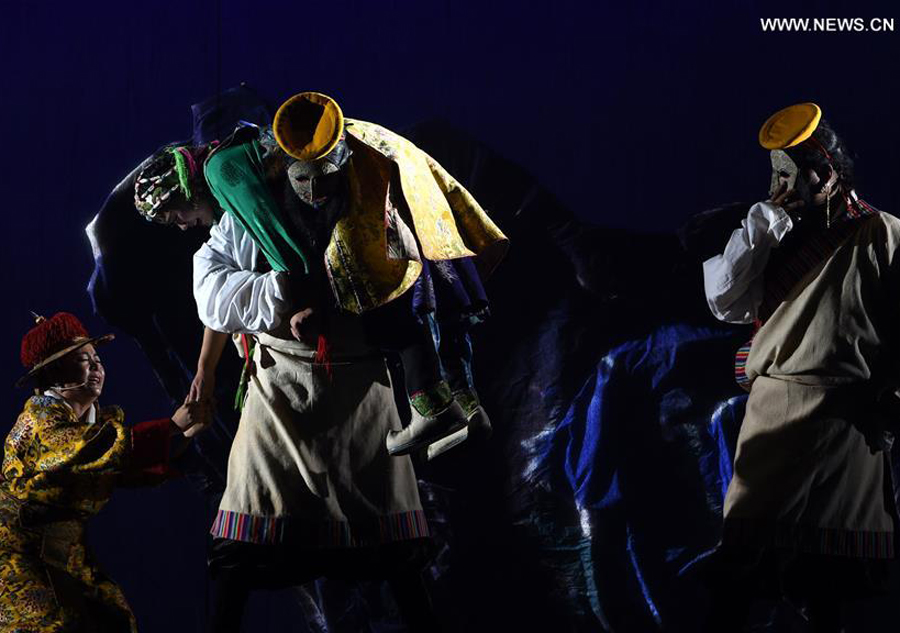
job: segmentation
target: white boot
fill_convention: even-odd
[[[425,417],[418,413],[415,407],[411,407],[412,416],[410,424],[400,431],[389,431],[386,440],[386,445],[390,455],[404,455],[414,452],[461,430],[466,431],[468,421],[462,408],[454,399],[446,409],[432,416]]]
[[[478,405],[468,416],[467,426],[433,443],[428,446],[426,458],[429,461],[469,439],[480,442],[489,438],[492,433],[492,426],[486,412],[482,406]]]

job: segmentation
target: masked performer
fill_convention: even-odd
[[[895,511],[889,477],[883,421],[896,410],[894,394],[898,380],[896,347],[900,328],[900,222],[859,199],[853,187],[853,164],[843,143],[822,118],[818,106],[807,102],[781,110],[764,123],[759,136],[762,146],[770,150],[773,168],[771,199],[752,206],[741,227],[733,233],[723,253],[704,262],[705,292],[714,315],[731,323],[755,323],[753,341],[737,355],[736,376],[750,393],[738,442],[733,475],[725,501],[723,538],[718,559],[721,574],[709,630],[738,631],[753,598],[761,592],[801,605],[816,631],[840,631],[841,603],[879,588],[887,559],[894,557]]]
[[[207,425],[205,413],[195,405],[183,405],[169,418],[126,427],[122,410],[116,407],[99,408],[96,403],[103,389],[106,374],[94,347],[111,339],[111,335],[91,338],[75,316],[60,312],[49,319],[40,319],[22,340],[22,361],[29,371],[20,382],[35,380],[38,394],[30,398],[6,439],[0,492],[0,631],[66,632],[71,631],[135,632],[135,620],[121,591],[93,562],[85,540],[85,522],[105,505],[116,485],[145,485],[161,482],[171,474],[170,459],[184,447],[186,440],[173,441],[172,436],[192,437]]]
[[[280,282],[291,295],[279,308],[292,304],[291,328],[296,338],[317,334],[320,361],[327,353],[326,303],[349,313],[364,313],[369,342],[401,353],[413,420],[405,430],[388,434],[388,452],[399,456],[428,445],[431,457],[474,434],[488,435],[491,425],[475,393],[468,328],[486,315],[487,302],[473,256],[477,251],[482,270],[490,271],[501,257],[507,241],[469,194],[429,157],[404,139],[370,123],[346,121],[335,101],[317,93],[301,93],[281,106],[272,129],[244,128],[218,147],[169,148],[137,181],[136,205],[148,218],[185,227],[210,222],[223,211],[253,240],[273,271],[282,273]],[[208,331],[198,371],[199,383],[209,380],[223,342]],[[273,328],[283,315],[273,313],[255,325]],[[326,263],[324,272],[310,262],[312,255]],[[199,163],[205,160],[205,180],[199,177]]]
[[[407,621],[425,631],[421,597],[403,598],[417,593],[406,561],[428,535],[410,459],[404,453],[467,428],[468,416],[443,381],[427,314],[434,307],[436,292],[425,284],[426,259],[468,258],[481,251],[488,271],[501,256],[506,240],[467,193],[423,152],[379,126],[344,119],[336,103],[318,93],[303,93],[280,108],[273,131],[247,126],[216,147],[184,147],[167,150],[136,179],[136,206],[149,218],[187,226],[220,216],[208,241],[195,256],[195,293],[202,322],[208,326],[200,363],[221,353],[223,331],[252,334],[256,349],[243,337],[249,370],[249,389],[229,461],[228,484],[213,530],[219,554],[212,567],[236,579],[229,599],[218,599],[217,614],[232,612],[215,626],[220,630],[240,623],[239,594],[266,583],[294,584],[319,575],[375,573],[390,578]],[[427,383],[412,396],[428,406],[403,433],[380,349],[370,344],[376,336],[384,347],[395,344],[404,354],[407,378]],[[449,289],[460,291],[455,315],[460,323],[475,318],[485,302],[473,261],[446,266]],[[415,206],[421,225],[418,243],[411,227]],[[431,384],[419,374],[429,370]]]

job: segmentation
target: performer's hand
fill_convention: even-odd
[[[781,207],[789,215],[798,210],[804,205],[802,199],[798,198],[794,189],[788,189],[787,183],[782,183],[774,193],[769,201],[775,206]]]
[[[185,403],[208,401],[206,400],[212,400],[215,387],[215,371],[207,373],[205,370],[199,369],[195,375],[191,385]]]
[[[302,342],[308,342],[316,339],[318,332],[318,314],[311,308],[306,308],[297,312],[291,317],[290,322],[291,332],[295,339]]]
[[[190,438],[203,431],[210,425],[212,417],[211,412],[211,401],[197,402],[186,403],[179,407],[172,416],[172,422],[185,437]]]

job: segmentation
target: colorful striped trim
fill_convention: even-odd
[[[747,359],[752,343],[752,339],[738,349],[735,356],[734,369],[735,379],[738,385],[742,387],[750,383],[750,381],[746,374],[746,367]]]
[[[384,516],[367,522],[327,521],[312,525],[288,516],[272,517],[257,516],[224,510],[219,510],[210,532],[214,537],[263,544],[276,544],[295,539],[311,545],[323,547],[355,547],[377,545],[392,542],[429,537],[430,531],[423,511],[418,510]]]
[[[284,529],[284,519],[277,517],[264,517],[222,510],[219,510],[210,532],[215,537],[248,542],[270,544],[282,542]]]
[[[856,219],[858,218],[877,214],[878,210],[863,200],[858,198],[854,200],[848,200],[846,214],[851,219]]]
[[[760,548],[774,547],[791,549],[808,553],[870,559],[891,559],[895,557],[895,536],[893,532],[881,532],[852,530],[804,525],[784,524],[774,525],[751,519],[726,518],[723,531],[723,543],[733,546]]]
[[[853,557],[884,559],[894,558],[894,535],[890,532],[884,533],[861,531],[851,531],[836,529],[822,528],[817,531],[819,541],[817,550],[821,552]]]
[[[735,355],[734,366],[734,375],[736,383],[744,390],[749,391],[752,382],[746,374],[746,364],[753,341],[753,337],[738,349]],[[754,337],[760,326],[760,322],[756,320],[754,330]]]

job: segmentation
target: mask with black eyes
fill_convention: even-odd
[[[781,150],[771,150],[770,155],[772,170],[771,181],[769,195],[773,197],[783,182],[787,184],[787,190],[795,189],[799,168],[787,153]]]
[[[341,139],[332,151],[322,158],[312,161],[304,161],[296,160],[288,166],[288,175],[291,186],[299,198],[305,203],[315,208],[325,205],[339,192],[342,174],[352,152],[347,145],[345,140]]]

